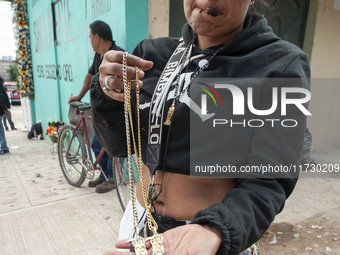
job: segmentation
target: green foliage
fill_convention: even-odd
[[[11,65],[10,65],[8,69],[7,68],[6,72],[9,73],[9,80],[11,81],[15,81],[17,84],[17,89],[19,89],[19,83],[18,79],[19,73],[17,66],[17,61],[16,61]]]

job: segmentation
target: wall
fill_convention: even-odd
[[[148,3],[148,13],[149,17],[148,21],[149,33],[149,38],[165,37],[169,36],[169,8],[170,4],[169,1],[171,0],[149,0]]]
[[[125,11],[126,33],[126,48],[131,54],[137,43],[144,39],[148,39],[148,5],[147,0],[125,0],[125,4],[126,6]],[[118,19],[116,24],[119,24],[119,19]],[[117,2],[123,0],[116,0]]]
[[[310,105],[310,110],[313,116],[308,119],[308,125],[313,136],[312,150],[319,150],[330,149],[340,147],[340,136],[339,132],[340,122],[340,117],[339,113],[340,105],[339,99],[340,93],[340,42],[340,10],[334,9],[334,0],[319,0],[313,48],[311,65],[312,75],[312,97]]]
[[[339,66],[340,66],[340,24],[340,10],[334,8],[334,0],[319,0],[318,9],[317,20],[315,30],[314,43],[313,47],[312,60],[311,65],[313,73],[312,72],[313,77],[322,78],[340,78]]]
[[[0,60],[0,75],[4,80],[5,81],[9,81],[9,73],[5,71],[9,69],[9,66],[14,64],[13,60]]]
[[[76,0],[28,0],[28,10],[30,21],[30,30],[34,80],[35,86],[34,108],[36,117],[34,121],[41,121],[44,129],[47,127],[47,122],[53,120],[61,120],[69,123],[68,116],[69,106],[66,100],[72,95],[77,95],[81,88],[86,73],[93,60],[94,54],[89,39],[89,25],[96,20],[101,20],[109,24],[112,30],[113,38],[119,46],[131,53],[137,43],[148,36],[147,19],[147,0],[140,0],[129,3],[133,0],[86,0],[82,1]],[[90,102],[89,93],[83,98],[84,102]],[[55,22],[53,22],[53,8],[55,12]]]
[[[170,0],[169,13],[169,36],[174,37],[181,37],[182,35],[181,33],[183,25],[187,22],[185,17],[183,4],[183,0]]]

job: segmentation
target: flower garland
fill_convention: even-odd
[[[17,41],[17,45],[18,49],[17,53],[19,77],[18,76],[19,84],[19,89],[22,97],[30,96],[34,96],[34,87],[32,65],[31,52],[30,45],[29,22],[27,10],[27,0],[12,0],[12,7],[14,10],[14,14],[13,21],[16,25],[15,34]]]

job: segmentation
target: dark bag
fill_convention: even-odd
[[[33,124],[30,131],[27,136],[28,139],[32,139],[31,138],[36,136],[41,135],[42,138],[42,129],[40,121],[39,123],[37,123]]]

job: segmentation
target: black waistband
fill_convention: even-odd
[[[157,223],[158,227],[158,233],[163,233],[168,230],[181,226],[186,225],[186,221],[176,220],[174,219],[161,214],[157,214],[153,212],[152,211],[152,215]],[[146,218],[144,227],[141,231],[140,234],[142,237],[151,236],[153,235],[152,231],[148,228],[147,224],[147,220]]]

